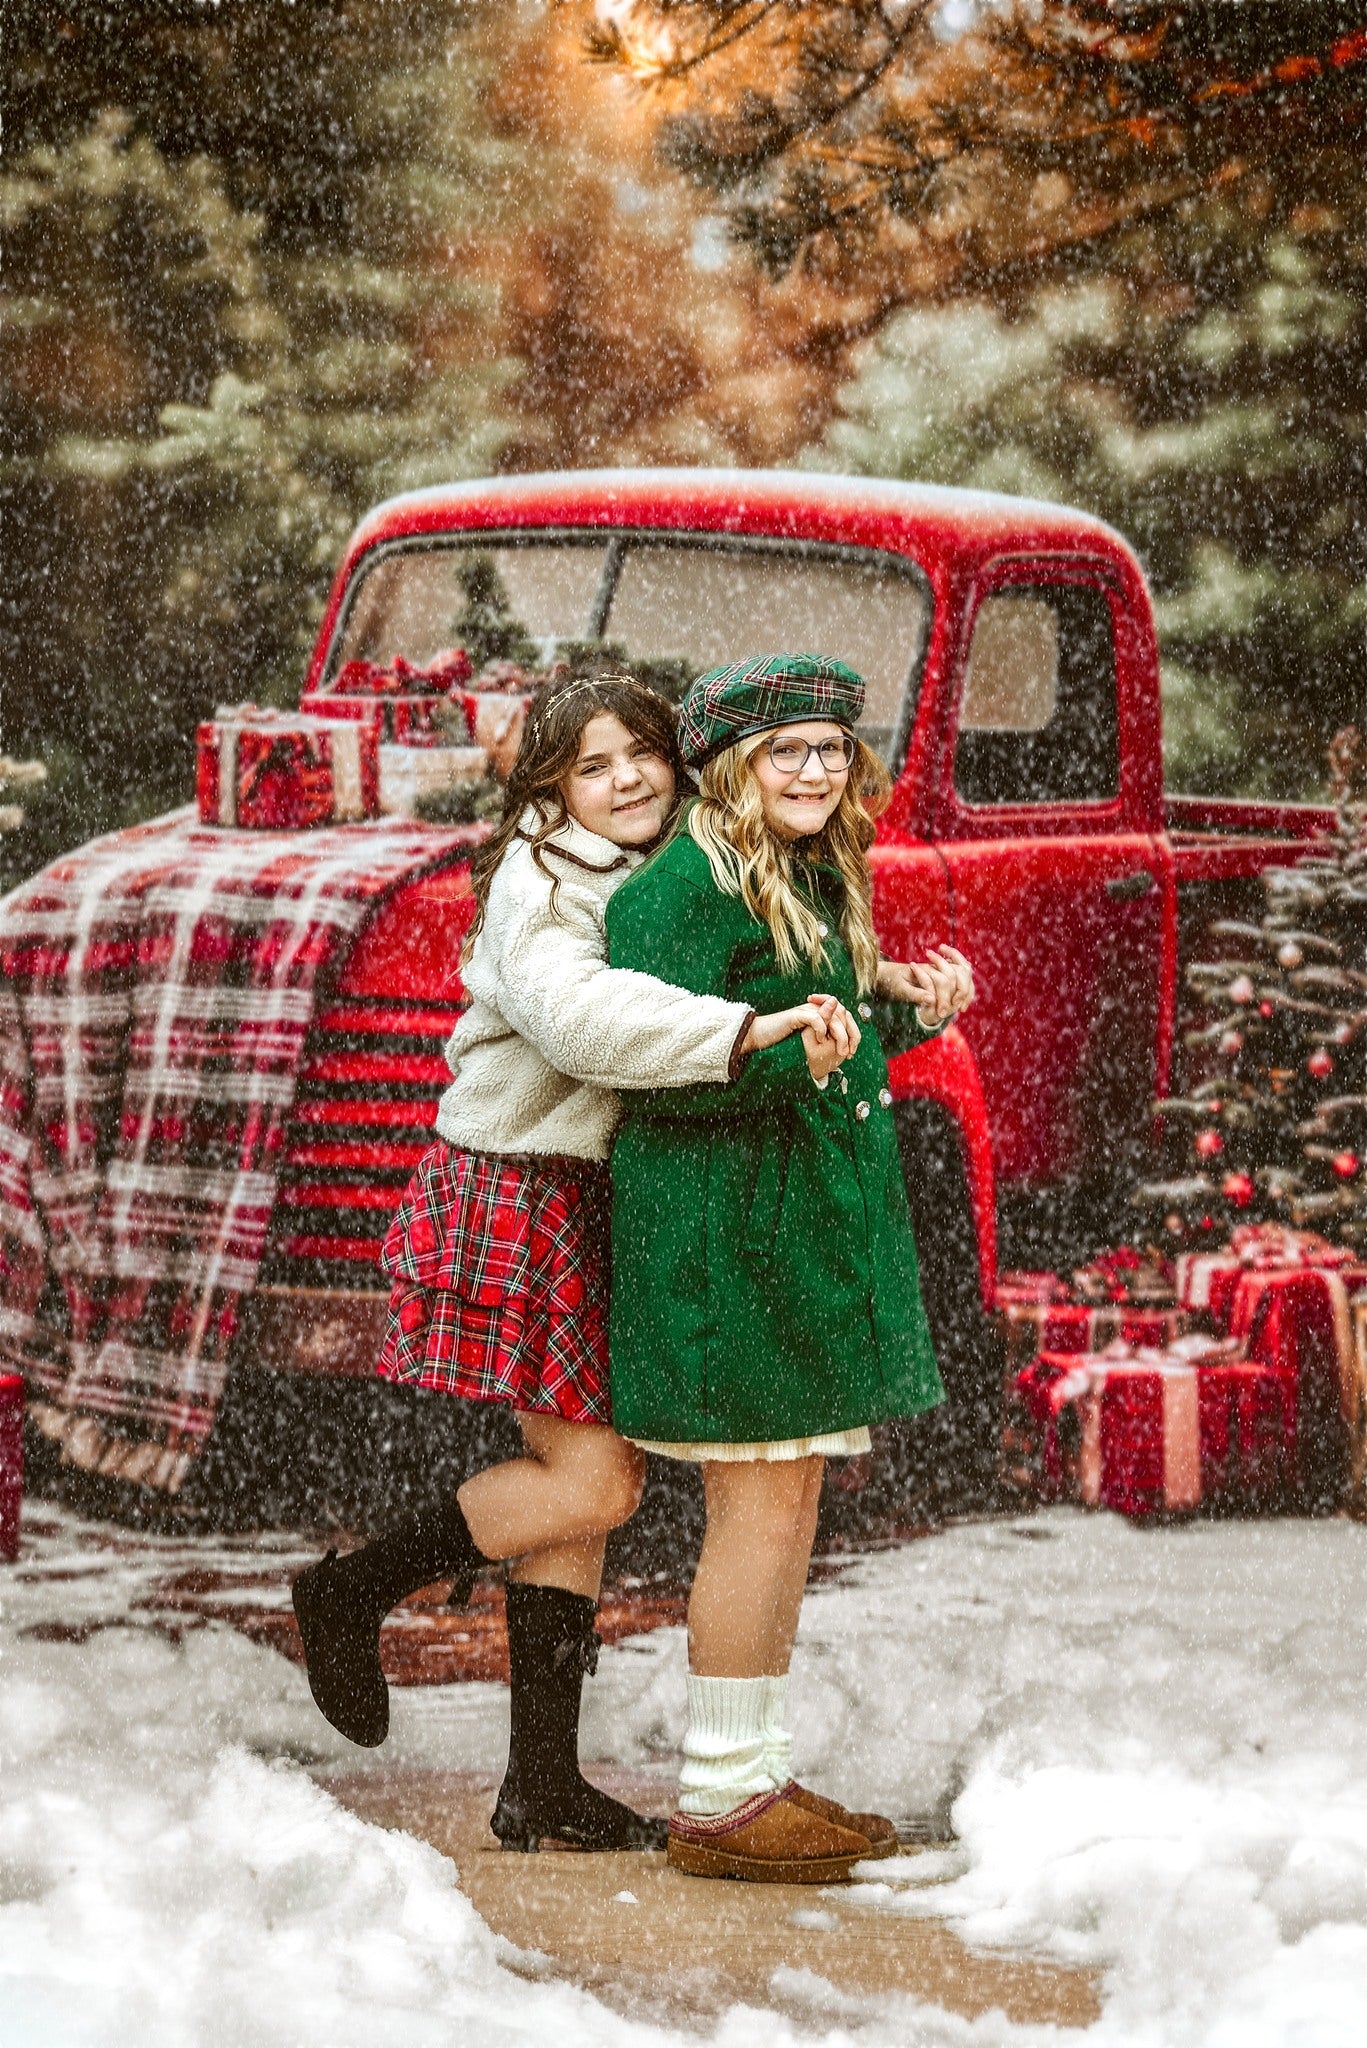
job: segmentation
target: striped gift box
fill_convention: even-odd
[[[379,809],[378,723],[372,711],[368,719],[326,717],[245,706],[220,708],[214,720],[198,727],[196,795],[200,819],[207,824],[246,830],[290,830],[375,817]]]
[[[1018,1488],[1046,1500],[1070,1499],[1135,1517],[1192,1512],[1206,1502],[1249,1509],[1279,1507],[1294,1498],[1298,1487],[1296,1381],[1293,1372],[1241,1355],[1236,1341],[1190,1336],[1164,1351],[1115,1345],[1099,1356],[1044,1352],[1018,1375],[1008,1404],[1013,1462],[1006,1473]]]

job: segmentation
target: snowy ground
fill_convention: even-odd
[[[1028,1520],[971,1525],[862,1562],[808,1597],[794,1683],[800,1773],[825,1789],[908,1816],[952,1805],[960,1849],[879,1866],[861,1894],[871,1911],[943,1915],[971,1944],[1101,1967],[1106,2008],[1086,2040],[1099,2048],[1360,2048],[1367,2039],[1367,1527],[1339,1521],[1136,1530],[1113,1519],[1061,1511]],[[10,2048],[337,2048],[534,2042],[554,2031],[558,2048],[682,2039],[614,2015],[582,1991],[513,1974],[436,1851],[348,1815],[308,1775],[309,1764],[358,1759],[313,1713],[301,1674],[275,1653],[217,1624],[169,1641],[145,1600],[150,1582],[186,1551],[92,1530],[37,1508],[21,1566],[0,1570],[0,2042]],[[813,1990],[810,2026],[737,2008],[712,2037],[726,2048],[807,2040],[965,2048],[1029,2048],[1058,2035],[988,2017],[972,2024],[905,2002],[863,2010]],[[666,1629],[603,1654],[584,1753],[636,1765],[666,1756],[679,1733],[682,1636]],[[379,1760],[497,1768],[507,1720],[502,1689],[472,1685],[397,1692],[394,1737]],[[206,1569],[244,1570],[290,1546],[196,1545]]]

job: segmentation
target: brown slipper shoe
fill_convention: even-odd
[[[772,1883],[807,1884],[848,1882],[853,1864],[869,1858],[869,1838],[810,1809],[792,1796],[796,1788],[791,1784],[778,1790],[756,1794],[728,1815],[702,1817],[676,1813],[669,1823],[668,1859],[672,1866],[691,1875]]]
[[[856,1812],[793,1781],[787,1789],[790,1796],[809,1811],[835,1823],[864,1835],[869,1843],[865,1860],[874,1860],[899,1853],[901,1846],[895,1824],[888,1818],[873,1812]]]

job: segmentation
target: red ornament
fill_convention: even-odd
[[[1209,1215],[1203,1215],[1199,1220],[1199,1228],[1204,1232],[1211,1232],[1215,1227],[1215,1221],[1213,1217]]]
[[[1255,1185],[1251,1176],[1242,1172],[1232,1172],[1227,1175],[1222,1183],[1221,1193],[1236,1207],[1245,1208],[1252,1202],[1255,1192]]]
[[[1236,1055],[1242,1050],[1244,1041],[1241,1033],[1233,1029],[1223,1032],[1219,1042],[1219,1051],[1223,1054],[1231,1057]]]
[[[1224,1140],[1217,1130],[1203,1130],[1197,1134],[1193,1146],[1197,1155],[1205,1160],[1217,1157],[1224,1151]]]
[[[1307,1071],[1318,1080],[1327,1079],[1335,1069],[1332,1055],[1325,1048],[1319,1048],[1310,1055],[1306,1063]]]
[[[1333,1156],[1332,1165],[1333,1173],[1342,1180],[1349,1181],[1356,1179],[1361,1169],[1361,1162],[1357,1154],[1350,1150],[1345,1150]]]
[[[1265,1000],[1258,1005],[1259,1013],[1264,1019],[1270,1019],[1274,1013],[1274,1005],[1269,1001]]]
[[[1256,992],[1252,978],[1246,974],[1239,974],[1229,985],[1227,993],[1230,1000],[1237,1005],[1246,1005],[1254,1001]]]

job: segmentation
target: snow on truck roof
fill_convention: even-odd
[[[886,522],[924,531],[973,552],[1087,538],[1134,559],[1123,537],[1102,521],[1078,509],[1043,500],[930,484],[796,470],[696,468],[630,468],[559,471],[470,480],[405,492],[378,505],[360,522],[347,551],[348,563],[378,541],[490,523],[553,524],[644,525],[678,529],[696,522],[719,530],[804,533],[819,527],[822,537],[835,538],[831,522],[850,522],[849,540],[877,545],[877,536],[857,529]]]

